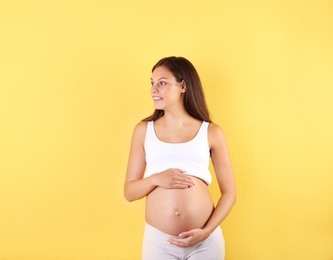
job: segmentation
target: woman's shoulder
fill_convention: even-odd
[[[146,133],[148,122],[144,121],[140,121],[140,122],[136,124],[133,131],[132,140],[136,142],[143,143],[146,135]]]
[[[208,127],[208,131],[213,134],[219,133],[223,132],[222,128],[217,124],[212,122],[210,123],[209,123]]]
[[[141,121],[137,123],[134,129],[134,132],[141,133],[145,132],[143,133],[145,133],[147,128],[148,122],[146,121]]]
[[[225,142],[225,135],[223,130],[222,127],[215,123],[209,123],[208,130],[208,137],[212,146],[215,144],[213,143],[222,142],[220,141]]]

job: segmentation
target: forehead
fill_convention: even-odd
[[[170,79],[175,79],[174,75],[172,74],[170,70],[163,66],[161,66],[156,68],[155,68],[153,72],[152,73],[152,80],[156,80],[163,79],[161,78],[172,80]]]

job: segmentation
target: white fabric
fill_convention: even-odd
[[[154,227],[146,223],[142,248],[142,260],[225,260],[225,244],[222,230],[219,226],[214,230],[208,238],[201,242],[193,246],[184,248],[175,246],[166,241],[172,236],[167,234],[160,231]]]
[[[154,128],[154,121],[148,122],[147,131],[145,139],[146,165],[145,178],[150,176],[153,174],[161,172],[170,168],[178,168],[185,171],[185,174],[197,177],[201,179],[209,185],[212,183],[212,177],[209,169],[210,151],[208,141],[208,127],[209,123],[204,121],[195,137],[190,141],[183,143],[167,143],[160,140],[157,138]]]

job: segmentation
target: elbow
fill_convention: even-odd
[[[134,201],[134,199],[126,189],[125,187],[124,192],[124,196],[127,201],[130,202]]]
[[[124,197],[128,202],[132,202],[131,198],[125,193],[127,192],[124,192]]]
[[[135,200],[130,198],[125,196],[125,199],[129,202],[133,202]]]
[[[125,183],[123,190],[123,195],[125,199],[129,202],[133,201],[132,200],[127,188],[126,184]]]
[[[236,205],[235,204],[237,200],[237,197],[236,192],[233,197],[232,195],[232,205]]]
[[[229,197],[230,201],[232,205],[233,206],[234,206],[237,200],[237,192],[235,186],[234,188],[230,190]]]
[[[125,196],[127,195],[124,196],[127,201],[129,202],[133,202],[135,200],[129,196]]]
[[[139,199],[141,198],[138,198],[136,192],[132,190],[129,186],[125,185],[124,189],[124,193],[123,194],[125,198],[128,202],[132,202]]]
[[[230,200],[233,206],[236,202],[237,200],[237,193],[235,188],[231,193],[230,191]]]
[[[233,193],[228,193],[228,195],[224,195],[229,199],[226,199],[230,202],[229,203],[231,206],[232,207],[234,206],[237,200],[237,197],[236,193],[232,192]]]

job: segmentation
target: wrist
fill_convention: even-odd
[[[159,186],[158,183],[158,173],[156,173],[152,174],[152,175],[148,177],[150,185],[154,188],[158,186]]]
[[[206,226],[202,228],[203,233],[206,239],[207,238],[208,238],[215,229],[211,227],[207,226]]]
[[[210,235],[211,234],[206,228],[202,228],[202,232],[204,239],[207,239]]]

